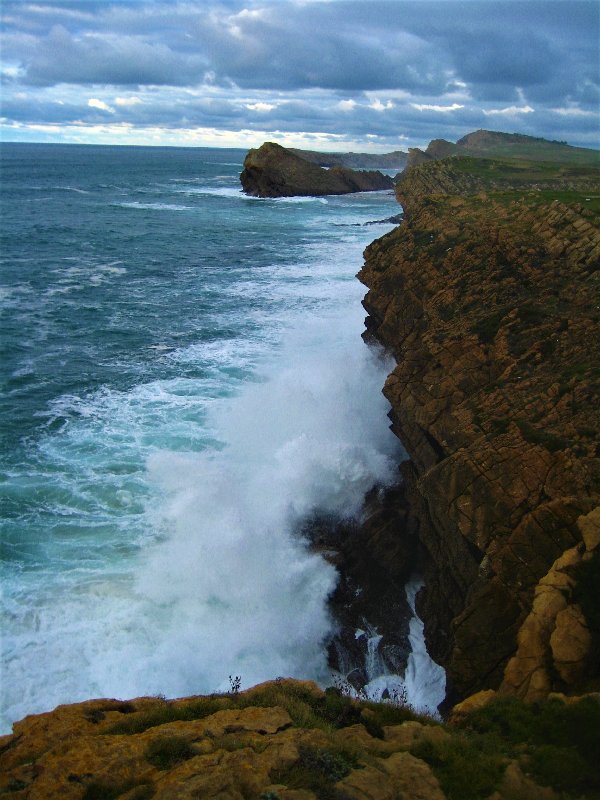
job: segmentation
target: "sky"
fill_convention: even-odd
[[[529,134],[599,148],[600,2],[591,0],[220,0],[2,0],[2,91],[0,133],[4,141],[252,147],[266,140],[313,149],[381,152],[425,145],[433,138],[455,139],[480,128]]]

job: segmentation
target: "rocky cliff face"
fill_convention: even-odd
[[[356,171],[345,167],[337,166],[325,169],[300,157],[291,151],[274,143],[264,143],[260,148],[250,150],[245,158],[243,171],[239,177],[246,194],[261,197],[317,196],[343,194],[362,191],[372,191],[393,188],[393,182],[391,178],[377,171]]]
[[[454,158],[409,169],[396,190],[405,211],[404,224],[366,249],[366,264],[359,277],[370,288],[365,300],[368,333],[392,351],[397,363],[383,390],[392,405],[392,425],[411,458],[404,468],[406,491],[425,557],[426,589],[419,600],[431,654],[447,668],[453,701],[483,688],[497,688],[533,700],[555,689],[575,691],[597,674],[598,609],[584,583],[598,573],[600,528],[600,451],[598,436],[600,319],[598,297],[600,246],[597,206],[584,193],[600,186],[598,170],[579,177],[564,170],[551,178],[545,166],[536,176],[521,174],[521,185],[497,163]]]

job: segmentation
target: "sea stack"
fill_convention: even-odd
[[[243,171],[240,176],[243,189],[249,195],[268,198],[298,196],[340,195],[355,192],[384,190],[393,188],[393,180],[379,171],[359,171],[337,166],[326,169],[304,159],[280,145],[267,141],[257,149],[251,149],[245,158]]]

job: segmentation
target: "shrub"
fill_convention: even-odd
[[[148,747],[145,754],[147,761],[160,770],[167,770],[180,763],[197,755],[197,753],[186,738],[181,736],[166,736],[155,739]]]
[[[428,762],[440,783],[441,787],[449,800],[477,800],[488,797],[500,781],[504,768],[504,760],[498,752],[487,752],[481,740],[473,741],[466,737],[456,736],[450,740],[435,743],[426,740],[416,745],[411,751],[414,756]]]
[[[278,770],[271,775],[271,779],[277,783],[281,783],[292,789],[307,789],[313,792],[319,800],[340,800],[340,794],[335,788],[335,784],[347,775],[353,769],[359,766],[357,759],[354,755],[345,749],[321,748],[306,746],[301,746],[299,750],[299,758],[295,763],[285,770]]]

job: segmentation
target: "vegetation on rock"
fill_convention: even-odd
[[[235,800],[381,800],[403,796],[431,800],[512,800],[516,798],[567,800],[594,796],[600,789],[595,761],[600,715],[600,698],[595,694],[572,703],[559,698],[528,706],[516,699],[498,697],[444,725],[432,719],[416,716],[409,708],[354,700],[334,690],[322,691],[310,682],[278,680],[235,694],[173,700],[142,698],[127,703],[130,729],[116,734],[123,719],[122,702],[101,700],[60,707],[51,713],[29,717],[15,725],[14,735],[0,739],[0,792],[14,800],[58,797],[76,800],[179,800],[214,797]],[[172,709],[171,719],[164,721],[164,706]]]

